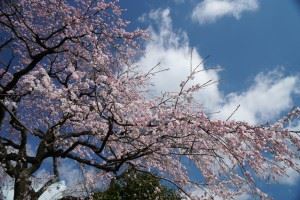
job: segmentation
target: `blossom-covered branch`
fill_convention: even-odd
[[[163,97],[149,97],[146,92],[150,82],[156,71],[142,73],[130,64],[138,52],[139,40],[146,36],[145,31],[138,30],[131,32],[126,31],[127,22],[121,18],[122,9],[118,6],[117,1],[91,0],[82,1],[76,0],[71,2],[62,0],[25,0],[11,1],[5,0],[0,3],[0,45],[1,60],[0,67],[0,160],[2,172],[14,179],[14,200],[36,199],[53,183],[60,180],[59,165],[61,160],[77,163],[81,166],[93,168],[99,176],[87,176],[86,181],[93,184],[95,178],[113,178],[123,167],[130,166],[142,171],[146,171],[171,182],[187,194],[189,185],[202,186],[203,190],[211,191],[207,196],[218,196],[227,198],[234,198],[244,192],[249,192],[262,198],[266,197],[255,185],[254,177],[268,178],[265,172],[270,170],[272,176],[283,175],[289,167],[299,171],[297,152],[300,146],[299,136],[283,128],[287,120],[299,115],[298,111],[271,126],[253,126],[244,122],[212,120],[205,114],[201,107],[195,105],[191,98],[194,93],[209,85],[213,81],[188,87],[187,82],[198,72],[197,66],[179,87],[179,93],[165,93]],[[35,190],[32,183],[33,176],[42,169],[46,161],[52,177],[39,190]],[[204,178],[195,182],[190,180],[188,168],[181,158],[191,159]]]

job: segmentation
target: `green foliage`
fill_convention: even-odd
[[[131,169],[124,173],[116,179],[112,181],[108,189],[104,192],[99,192],[94,194],[93,197],[94,200],[181,200],[180,196],[178,192],[165,186],[160,183],[160,179],[150,174],[136,171]]]

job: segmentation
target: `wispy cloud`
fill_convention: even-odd
[[[204,0],[199,3],[194,9],[192,13],[192,19],[197,22],[201,24],[210,23],[214,22],[219,19],[226,16],[231,16],[237,19],[241,18],[241,13],[258,10],[259,6],[258,0]]]
[[[59,182],[55,183],[50,186],[49,187],[39,198],[39,200],[52,200],[61,199],[63,197],[63,193],[67,188],[64,181]]]
[[[190,84],[200,83],[204,83],[210,80],[217,81],[221,78],[217,70],[205,70],[208,68],[202,63],[203,58],[197,50],[191,46],[187,33],[182,30],[174,30],[170,13],[170,9],[160,9],[152,11],[141,19],[150,21],[152,25],[148,28],[153,38],[146,43],[145,50],[145,54],[140,58],[136,64],[140,66],[143,70],[147,71],[160,62],[161,69],[169,68],[169,70],[156,75],[153,80],[154,86],[151,90],[156,94],[161,92],[168,91],[174,92],[179,91],[179,84],[190,74],[190,67],[200,64],[199,70],[203,70],[194,79]],[[219,87],[218,82],[202,90],[197,94],[196,99],[209,111],[222,111],[212,117],[226,119],[233,111],[238,104],[240,107],[231,119],[246,121],[252,123],[261,123],[266,121],[276,119],[284,111],[288,110],[293,104],[293,94],[299,91],[299,78],[297,75],[285,76],[281,68],[267,73],[261,73],[256,76],[251,86],[242,92],[235,92],[228,94],[223,94]],[[242,12],[247,11],[252,11],[258,9],[258,2],[255,0],[205,0],[197,5],[193,12],[193,18],[200,23],[212,22],[224,16],[231,16],[239,18]],[[63,173],[63,182],[55,184],[44,195],[40,200],[52,199],[53,195],[59,195],[67,193],[72,189],[78,189],[82,192],[82,176],[77,168],[70,164],[59,168]],[[288,177],[278,177],[279,183],[292,185],[296,183],[299,179],[297,172],[288,169]],[[12,200],[13,190],[10,188],[4,191],[7,198]],[[34,152],[29,145],[28,149],[34,156]],[[202,195],[200,191],[195,191],[195,195]],[[240,199],[247,199],[248,195],[243,195]],[[300,130],[300,125],[294,128]],[[191,60],[191,50],[194,49],[192,55]],[[93,175],[97,172],[91,172]]]
[[[194,188],[193,190],[192,188],[191,197],[194,199],[209,199],[220,200],[224,200],[224,199],[218,196],[213,194],[212,192],[207,189],[201,188]],[[250,200],[251,198],[251,196],[245,193],[243,194],[237,195],[235,199],[238,200]]]
[[[254,124],[259,124],[278,119],[283,112],[289,110],[293,104],[293,95],[299,93],[299,75],[284,76],[284,68],[276,68],[275,70],[263,73],[259,73],[254,79],[250,87],[245,89],[241,92],[233,92],[229,94],[224,94],[220,89],[218,83],[209,86],[201,91],[196,95],[196,99],[209,111],[220,111],[220,113],[211,116],[219,119],[226,119],[235,109],[239,104],[240,106],[231,119],[245,121]],[[137,63],[143,70],[147,71],[158,63],[161,62],[161,68],[169,68],[169,71],[158,74],[154,77],[153,81],[154,87],[152,88],[153,92],[157,94],[166,91],[178,91],[180,82],[186,78],[190,74],[191,56],[191,46],[186,32],[179,30],[174,30],[169,9],[151,11],[148,15],[143,15],[143,20],[151,23],[149,30],[152,36],[150,40],[147,42],[144,55]],[[220,75],[217,70],[207,71],[205,64],[200,64],[200,70],[204,70],[195,77],[191,84],[202,83],[211,80],[220,80]],[[287,169],[287,176],[277,177],[277,181],[282,184],[286,184],[290,185],[294,184],[299,180],[299,176],[292,169]],[[204,60],[195,48],[193,52],[192,66],[200,63]],[[247,199],[248,195],[244,194],[239,199]],[[195,190],[195,194],[201,196],[201,192]]]
[[[229,94],[224,94],[220,89],[218,83],[206,87],[195,95],[196,100],[209,112],[221,111],[211,117],[217,118],[226,119],[235,109],[239,104],[240,107],[231,119],[246,121],[253,124],[262,123],[276,119],[281,113],[290,109],[293,103],[293,96],[299,89],[299,79],[298,75],[284,76],[284,68],[278,68],[274,70],[266,73],[259,73],[255,78],[251,86],[245,89],[241,92],[233,92]],[[148,28],[152,36],[146,45],[144,56],[140,58],[137,64],[142,67],[143,70],[147,71],[158,63],[161,62],[161,68],[169,68],[169,70],[156,75],[153,80],[154,87],[152,88],[157,94],[165,91],[174,92],[179,91],[179,86],[182,80],[186,79],[190,72],[191,60],[191,51],[192,47],[189,42],[189,39],[185,31],[179,30],[175,30],[172,26],[172,21],[169,9],[151,11],[148,15],[144,15],[143,19],[148,21],[152,25]],[[191,82],[191,84],[204,83],[209,80],[218,81],[221,75],[215,70],[207,70],[206,64],[200,64],[199,70],[203,70]],[[203,58],[195,48],[192,55],[192,67],[202,62]],[[215,68],[220,66],[211,66]]]
[[[261,73],[256,76],[253,83],[251,87],[243,92],[239,93],[231,93],[226,96],[225,102],[222,108],[221,117],[225,118],[230,115],[237,106],[237,105],[241,105],[237,111],[233,116],[232,119],[245,121],[254,124],[265,122],[276,119],[283,111],[286,111],[292,107],[293,102],[292,95],[296,92],[297,88],[297,83],[299,83],[299,78],[296,76],[284,76],[282,69],[277,69],[267,73]]]
[[[151,40],[146,44],[145,53],[137,63],[143,70],[147,71],[158,63],[160,63],[160,68],[164,69],[168,68],[170,70],[157,74],[153,79],[154,87],[152,88],[156,93],[165,92],[178,92],[180,89],[179,84],[190,75],[191,66],[198,66],[198,70],[201,70],[189,84],[204,83],[210,80],[217,81],[219,77],[217,70],[205,70],[202,58],[196,49],[193,50],[192,57],[192,64],[191,61],[191,48],[186,32],[179,30],[174,31],[172,25],[172,20],[170,17],[170,9],[156,10],[149,13],[149,15],[143,17],[144,21],[145,18],[149,19],[152,25],[148,28],[151,34]],[[197,99],[203,105],[208,106],[208,110],[215,108],[220,103],[221,97],[218,88],[218,82],[205,88],[198,93],[197,97],[202,97]]]

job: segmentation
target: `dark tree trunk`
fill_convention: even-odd
[[[29,176],[25,175],[27,174],[23,172],[22,174],[22,171],[16,179],[15,177],[14,192],[14,200],[36,200],[39,198],[37,197],[36,197],[35,193],[31,185],[31,181],[29,180]]]

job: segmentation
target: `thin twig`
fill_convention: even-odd
[[[230,119],[237,111],[240,107],[240,103],[235,109],[226,120],[226,121],[230,120]]]

